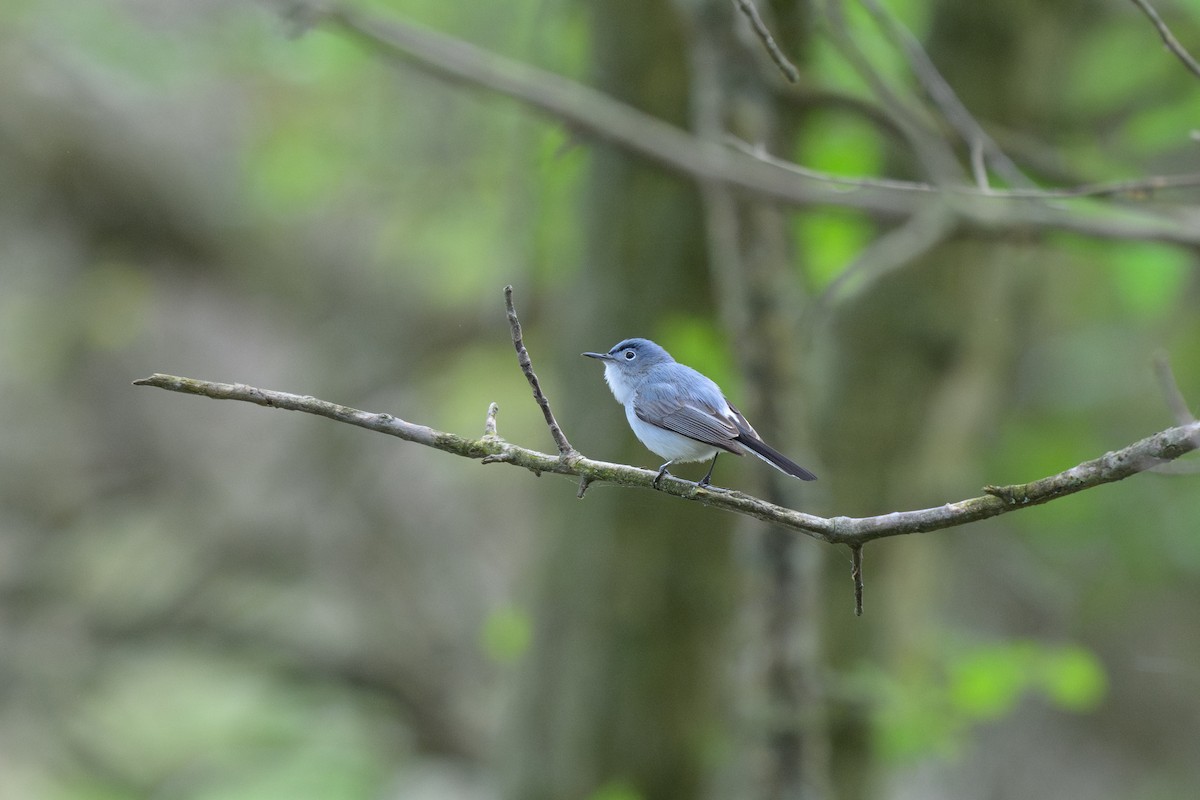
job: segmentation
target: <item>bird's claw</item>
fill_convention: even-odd
[[[652,482],[652,488],[656,490],[660,488],[660,484],[663,477],[670,474],[667,470],[667,465],[663,465],[658,472],[658,473]]]

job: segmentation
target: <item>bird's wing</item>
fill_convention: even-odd
[[[761,439],[758,434],[745,417],[732,403],[728,403],[730,413],[732,415],[730,420],[731,424],[736,430],[736,435],[748,435],[752,437]]]
[[[646,400],[646,394],[655,395],[654,391],[646,392],[639,389],[633,400],[635,414],[642,421],[742,456],[745,450],[734,440],[740,432],[735,420],[724,412],[694,397],[683,401]],[[670,386],[664,386],[663,394],[671,394]]]

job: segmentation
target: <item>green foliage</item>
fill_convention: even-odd
[[[952,708],[971,720],[998,719],[1012,712],[1019,698],[1027,692],[1038,691],[1055,706],[1071,711],[1082,712],[1094,709],[1106,692],[1106,677],[1095,656],[1078,646],[1051,648],[1032,642],[1015,642],[1006,644],[984,646],[964,653],[948,665],[949,675],[948,692]]]
[[[253,4],[0,2],[9,37],[35,44],[6,62],[34,64],[11,87],[29,87],[34,109],[77,102],[48,124],[90,126],[61,154],[54,129],[27,140],[22,109],[6,118],[3,176],[40,173],[13,181],[0,210],[0,364],[7,405],[3,581],[22,607],[6,621],[3,663],[13,704],[0,738],[35,743],[5,758],[5,789],[15,797],[123,799],[164,793],[197,798],[372,797],[387,793],[407,750],[388,738],[409,724],[351,683],[298,681],[294,653],[229,645],[218,637],[277,607],[287,626],[347,632],[339,647],[386,640],[405,663],[425,653],[424,623],[455,652],[484,654],[453,665],[449,694],[480,686],[528,653],[534,635],[528,611],[516,606],[447,608],[422,594],[427,574],[450,586],[440,555],[470,571],[486,548],[441,550],[463,494],[434,496],[440,483],[358,470],[375,448],[394,447],[418,464],[431,455],[394,441],[384,446],[326,422],[115,390],[143,370],[202,364],[230,380],[281,380],[298,392],[337,386],[344,402],[399,397],[397,412],[445,429],[478,435],[488,401],[499,401],[505,438],[551,447],[507,341],[497,288],[514,281],[529,307],[595,302],[573,292],[593,208],[580,202],[594,142],[485,92],[464,91],[318,28],[292,40],[274,13]],[[1179,246],[1048,236],[1030,247],[1039,262],[1026,302],[1027,334],[1011,397],[963,474],[1020,482],[1055,472],[1170,423],[1149,371],[1149,353],[1168,348],[1188,398],[1200,404],[1200,324],[1195,253]],[[1199,503],[1192,479],[1150,475],[1007,517],[995,536],[1016,539],[1026,561],[1002,566],[1036,583],[1041,571],[1072,599],[1044,612],[1069,641],[1133,640],[1143,626],[1188,664],[1187,631],[1147,616],[1134,590],[1152,586],[1154,607],[1186,606],[1200,570]],[[1089,20],[1069,48],[1033,25],[1025,68],[1062,100],[1048,126],[982,119],[1019,163],[1069,181],[1184,171],[1200,109],[1200,92],[1145,22],[1130,8],[1108,21]],[[960,754],[978,726],[1007,724],[1028,702],[1083,715],[1104,702],[1110,677],[1087,648],[1020,641],[949,647],[929,665],[883,657],[849,679],[873,704],[877,751],[895,761]],[[594,77],[586,62],[595,18],[585,4],[354,0],[564,75]],[[172,248],[144,259],[145,221],[115,216],[141,184],[96,184],[89,159],[161,170],[173,160],[198,162],[218,191],[162,193],[202,255]],[[814,110],[790,153],[806,166],[848,176],[882,174],[896,151],[856,110]],[[808,289],[822,289],[878,234],[876,222],[854,212],[806,209],[788,216]],[[720,321],[706,308],[658,314],[651,334],[737,397],[743,395]],[[561,490],[496,469],[477,479],[460,463],[473,498],[546,525],[537,498]],[[911,87],[911,71],[857,4],[848,5],[853,38],[892,86]],[[821,84],[867,99],[871,90],[824,38],[807,67]],[[216,641],[181,648],[170,623],[180,617],[212,624]],[[884,1],[919,33],[929,29],[932,5],[924,0]],[[362,576],[361,562],[394,562],[385,582],[412,593],[401,604]],[[697,532],[683,558],[643,566],[665,576],[695,571]],[[1099,201],[1065,201],[1060,207],[1098,221],[1121,214]],[[619,778],[592,793],[593,800],[639,800],[640,792]],[[113,131],[149,130],[161,153],[111,140]],[[541,381],[556,402],[565,379],[536,351]],[[397,368],[396,348],[427,348],[427,333],[445,348]],[[737,754],[720,733],[701,730],[719,765]],[[41,710],[48,697],[57,705],[29,738],[22,704]],[[647,211],[644,227],[669,240],[673,216]],[[363,297],[399,323],[362,324]],[[478,534],[509,545],[511,518]],[[494,335],[455,334],[487,315]],[[524,319],[531,346],[556,334]],[[247,591],[221,591],[241,571],[252,575]],[[997,73],[997,86],[1023,85],[1025,74]],[[242,276],[274,290],[247,298]],[[410,532],[414,502],[434,509]],[[620,200],[640,210],[646,202],[635,186]],[[229,224],[214,235],[202,231],[207,215]],[[924,300],[896,297],[921,318]],[[484,480],[504,481],[491,501]],[[355,363],[334,356],[345,341]],[[970,329],[945,334],[970,343]]]
[[[1067,710],[1083,712],[1095,709],[1107,693],[1107,677],[1095,656],[1081,647],[1066,646],[1044,654],[1039,665],[1038,675],[1042,690],[1054,705]]]
[[[883,151],[878,131],[861,119],[844,113],[816,112],[806,125],[796,152],[797,160],[806,166],[834,174],[850,177],[877,175],[882,167]],[[793,217],[792,228],[796,249],[807,272],[812,288],[819,289],[831,282],[876,235],[877,229],[863,214],[842,210],[811,210]]]
[[[841,7],[846,19],[847,34],[878,74],[893,78],[896,82],[888,82],[895,89],[911,84],[910,72],[902,54],[890,47],[884,35],[871,19],[865,8],[859,4],[848,4]],[[823,37],[816,40],[813,47],[812,70],[830,87],[864,97],[873,96],[869,85],[847,60],[840,49],[828,39]]]
[[[1160,319],[1169,315],[1177,302],[1191,272],[1196,266],[1195,257],[1182,248],[1165,244],[1146,242],[1122,242],[1105,245],[1105,255],[1113,287],[1130,314],[1142,319]]]
[[[673,315],[659,321],[654,334],[656,340],[669,350],[676,360],[694,368],[711,378],[731,397],[737,397],[740,384],[738,371],[733,368],[732,356],[728,347],[728,341],[710,320],[696,316]]]
[[[797,146],[797,155],[800,162],[815,169],[851,177],[863,177],[877,175],[882,167],[883,151],[879,131],[867,121],[858,116],[843,112],[819,111],[812,113],[807,121]]]
[[[518,661],[526,651],[532,638],[532,621],[525,611],[510,606],[491,611],[485,620],[481,632],[481,644],[485,653],[494,662],[500,664],[508,664]]]
[[[607,783],[590,794],[587,800],[643,800],[643,795],[633,787],[624,781],[615,780]]]
[[[1124,15],[1105,24],[1089,26],[1081,32],[1080,38],[1070,53],[1071,59],[1064,84],[1071,89],[1063,95],[1065,110],[1073,114],[1094,115],[1124,110],[1130,96],[1147,86],[1161,85],[1164,79],[1173,75],[1179,66],[1154,45],[1152,29],[1142,25],[1131,25]],[[1116,58],[1113,54],[1147,52],[1152,49],[1155,55],[1164,54],[1164,58]]]
[[[259,800],[370,796],[377,792],[388,773],[388,756],[369,717],[334,693],[272,681],[253,665],[191,649],[132,651],[110,661],[74,722],[72,728],[98,751],[94,754],[135,787],[170,780],[189,786],[187,796],[197,800],[245,798]],[[85,779],[78,784],[66,782],[58,795],[63,798],[140,797],[136,791]]]
[[[278,129],[260,143],[260,151],[251,154],[249,161],[250,169],[247,174],[250,196],[257,206],[268,213],[288,215],[314,210],[321,205],[335,200],[348,173],[359,160],[346,144],[333,138],[323,141],[309,131]]]
[[[582,231],[576,222],[581,212],[578,201],[578,188],[586,172],[588,153],[572,137],[568,129],[561,127],[550,127],[535,138],[537,149],[535,154],[536,182],[524,188],[529,195],[522,204],[509,203],[510,217],[517,213],[532,215],[525,223],[535,225],[531,255],[535,277],[549,286],[564,283],[577,273]]]
[[[793,226],[796,251],[803,254],[801,262],[806,269],[811,288],[818,291],[828,286],[846,267],[850,265],[877,232],[876,227],[861,215],[853,212],[831,210],[827,211],[812,211],[796,217]]]
[[[128,346],[145,329],[145,319],[151,297],[150,282],[145,274],[124,263],[110,262],[98,264],[83,276],[76,298],[87,344],[99,351],[112,351]]]
[[[1098,706],[1107,692],[1107,678],[1102,666],[1090,651],[1075,645],[1052,646],[1022,639],[1013,642],[951,647],[930,670],[896,677],[871,669],[861,670],[852,684],[876,698],[875,716],[876,745],[883,756],[896,761],[936,755],[947,758],[957,756],[969,741],[969,732],[976,725],[998,721],[1013,714],[1024,697],[1039,696],[1053,707],[1072,713],[1088,713]]]

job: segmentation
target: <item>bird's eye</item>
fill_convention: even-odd
[[[636,357],[636,353],[632,349],[624,351],[624,357],[628,360],[632,360]]]

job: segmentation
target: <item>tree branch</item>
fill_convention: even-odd
[[[1138,7],[1151,21],[1157,30],[1166,47],[1195,75],[1200,77],[1200,65],[1178,41],[1156,11],[1147,0],[1132,0]]]
[[[550,432],[557,446],[560,456],[567,457],[576,453],[559,425],[541,388],[540,383],[532,368],[531,359],[525,347],[520,323],[514,307],[512,285],[507,285],[504,290],[507,315],[510,325],[512,342],[517,353],[518,363],[532,389],[534,398],[541,410]],[[485,428],[495,434],[495,413],[489,408],[488,421],[490,426]]]
[[[1185,173],[1174,175],[1152,175],[1134,179],[1085,183],[1073,186],[1044,188],[983,189],[965,184],[938,185],[917,181],[886,178],[848,176],[825,172],[772,156],[761,147],[730,136],[725,139],[730,146],[753,157],[804,178],[850,189],[877,189],[918,194],[943,193],[978,198],[989,198],[1001,200],[1060,200],[1127,196],[1133,198],[1143,197],[1160,191],[1200,187],[1200,173]]]
[[[787,80],[791,83],[797,83],[799,79],[799,71],[788,59],[781,50],[760,16],[752,0],[734,0],[735,4],[748,20],[754,32],[758,36],[767,52]]]
[[[985,192],[989,190],[985,162],[990,161],[1001,176],[1011,184],[1026,188],[1035,188],[1034,184],[1001,149],[965,106],[939,71],[918,40],[889,10],[876,0],[860,0],[860,4],[864,6],[896,49],[904,55],[925,92],[938,108],[945,119],[959,134],[968,145],[977,186]]]
[[[985,487],[986,494],[936,507],[867,517],[822,517],[772,504],[741,492],[699,487],[691,482],[667,474],[658,485],[661,492],[780,525],[825,542],[858,545],[880,538],[955,527],[1035,505],[1123,479],[1200,448],[1200,421],[1160,431],[1126,447],[1031,483]],[[585,458],[556,456],[517,446],[495,435],[474,439],[408,422],[389,414],[364,411],[314,398],[239,384],[220,383],[156,373],[133,384],[217,399],[232,400],[318,415],[467,458],[502,461],[538,474],[553,473],[578,477],[589,483],[608,483],[631,488],[651,489],[657,471]]]
[[[860,294],[882,277],[915,261],[951,237],[955,231],[956,218],[939,197],[923,203],[909,220],[896,228],[879,236],[860,251],[851,263],[841,270],[816,299],[809,311],[815,320],[821,318],[835,307]]]
[[[306,24],[320,24],[338,31],[385,57],[411,63],[433,74],[509,96],[570,126],[572,130],[616,145],[679,174],[704,182],[715,182],[793,206],[827,205],[854,209],[889,218],[907,218],[912,212],[911,191],[939,191],[947,188],[898,181],[842,179],[755,153],[750,154],[697,137],[595,90],[555,74],[482,50],[462,41],[397,21],[385,21],[336,4],[325,9],[310,0],[275,0]],[[1026,194],[976,191],[971,203],[956,202],[952,207],[965,223],[986,230],[1014,229],[1073,231],[1102,238],[1134,238],[1200,244],[1200,226],[1162,214],[1101,215],[1055,208],[1027,201],[1121,192],[1136,196],[1160,188],[1197,185],[1198,176],[1167,177],[1154,177],[1117,186],[1102,185],[1062,190],[1030,190]],[[974,188],[945,180],[958,191]],[[920,150],[925,138],[918,136],[912,144]],[[842,184],[855,187],[848,192]]]

